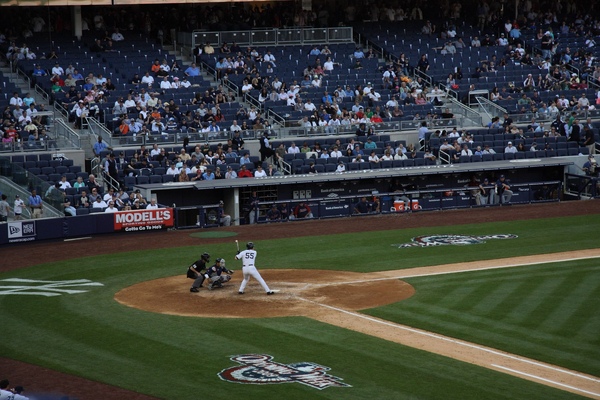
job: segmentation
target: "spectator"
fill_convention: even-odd
[[[257,178],[267,177],[266,170],[265,172],[262,166],[263,165],[258,165],[256,170],[254,173],[254,177]]]
[[[37,193],[36,189],[33,189],[29,197],[28,201],[28,205],[30,209],[32,218],[37,219],[43,217],[43,203],[41,197]]]
[[[247,169],[246,164],[242,164],[239,171],[238,170],[237,177],[240,178],[249,178],[253,177],[252,173]]]
[[[236,171],[235,172],[231,166],[227,166],[227,171],[225,174],[225,179],[235,179],[238,177]]]
[[[505,154],[510,153],[517,153],[517,148],[513,146],[513,144],[510,140],[507,144],[507,145],[504,150],[504,152]]]
[[[99,209],[104,209],[108,206],[106,202],[103,200],[101,196],[97,196],[95,201],[93,202],[92,207],[92,208]]]
[[[7,200],[7,196],[4,194],[2,194],[0,202],[0,222],[7,222],[8,220],[9,213],[11,210],[9,203],[5,200]]]

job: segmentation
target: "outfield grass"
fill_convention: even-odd
[[[416,294],[405,301],[365,312],[373,316],[481,344],[594,375],[600,377],[600,315],[598,311],[598,300],[600,296],[600,267],[598,259],[592,259],[522,267],[406,279],[416,288]]]
[[[87,279],[104,284],[85,293],[45,298],[34,296],[0,296],[0,321],[2,325],[0,355],[21,360],[163,398],[258,399],[407,399],[411,398],[510,399],[567,399],[580,397],[500,373],[303,318],[243,319],[208,319],[161,315],[125,307],[112,299],[116,292],[137,282],[185,273],[186,265],[204,251],[228,259],[228,268],[240,268],[232,261],[233,243],[125,253],[58,262],[0,274],[0,280],[11,277],[54,280]],[[263,241],[255,240],[259,251],[258,268],[336,269],[364,272],[416,267],[426,265],[598,247],[595,229],[600,223],[600,215],[530,221],[374,232]],[[539,351],[555,346],[560,357],[556,362],[575,363],[582,349],[562,343],[572,336],[581,343],[594,347],[580,364],[589,364],[592,358],[598,359],[598,320],[590,307],[566,294],[556,310],[543,302],[534,306],[531,295],[549,292],[556,296],[560,288],[584,290],[592,298],[598,299],[598,269],[586,265],[587,276],[568,274],[580,270],[578,262],[568,268],[532,267],[506,269],[508,286],[516,271],[539,270],[528,283],[530,296],[523,295],[523,307],[504,311],[506,315],[496,331],[506,335],[508,343],[516,335],[519,341]],[[298,384],[255,386],[223,382],[216,376],[220,370],[237,365],[228,357],[248,353],[270,354],[280,363],[308,361],[331,367],[330,373],[343,379],[353,388],[332,388],[321,391]],[[443,307],[465,309],[464,332],[474,327],[483,332],[492,331],[489,320],[479,328],[474,321],[492,313],[503,315],[504,302],[496,299],[503,296],[493,271],[487,271],[492,275],[473,278],[471,296],[460,298],[460,289],[434,292],[430,301],[420,295],[427,290],[420,285],[444,285],[444,280],[410,279],[419,291],[413,299],[370,312],[389,314],[386,318],[406,324],[404,311],[424,301],[431,315],[444,314]],[[516,234],[520,238],[460,247],[449,246],[399,249],[390,244],[406,242],[419,234]],[[486,292],[478,286],[489,285],[498,296],[480,304],[475,293]],[[458,288],[467,275],[444,275],[453,284]],[[517,292],[504,298],[508,305],[519,300]],[[554,284],[538,283],[542,278],[555,280]],[[559,310],[560,327],[553,324]],[[219,307],[207,300],[206,307]],[[536,318],[523,318],[525,312]]]

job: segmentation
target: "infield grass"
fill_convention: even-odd
[[[185,273],[186,266],[206,250],[215,257],[226,257],[229,268],[240,269],[233,261],[233,242],[207,246],[199,238],[199,246],[114,254],[52,263],[0,274],[0,280],[13,277],[44,280],[87,279],[104,284],[85,293],[44,298],[37,296],[0,296],[1,355],[163,398],[260,399],[570,399],[578,396],[503,374],[300,317],[257,319],[217,319],[182,317],[156,314],[129,308],[114,301],[114,294],[123,288],[142,281]],[[597,331],[598,268],[592,263],[571,262],[565,265],[549,265],[412,279],[418,293],[410,300],[368,311],[403,324],[431,324],[428,329],[471,335],[467,340],[494,340],[497,346],[512,346],[510,351],[532,352],[537,358],[597,374],[598,344]],[[598,247],[596,229],[600,224],[600,216],[592,216],[387,231],[255,241],[259,253],[258,268],[328,269],[366,272]],[[331,368],[330,374],[340,377],[352,388],[331,388],[320,391],[297,383],[259,386],[223,382],[216,376],[220,370],[238,365],[229,356],[248,353],[270,354],[279,363],[314,362]],[[492,240],[479,245],[399,249],[391,244],[407,243],[412,237],[427,234],[453,234],[486,235],[503,233],[518,234],[517,240]],[[537,300],[547,294],[552,304]],[[548,359],[546,349],[557,349]],[[207,300],[206,307],[219,307]],[[6,377],[11,371],[0,371]],[[354,218],[348,223],[361,223]]]

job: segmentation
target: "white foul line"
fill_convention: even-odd
[[[518,361],[554,370],[558,372],[571,375],[596,382],[600,382],[600,380],[566,370],[512,355],[484,347],[460,340],[455,339],[441,335],[417,329],[386,321],[384,321],[362,314],[353,312],[329,305],[316,302],[299,296],[298,299],[308,302],[343,313],[347,314],[373,322],[388,326],[431,337],[441,340],[468,347]]]
[[[489,266],[477,268],[468,268],[461,270],[416,273],[391,277],[375,278],[368,280],[371,281],[379,281],[401,279],[417,277],[432,276],[449,274],[469,272],[508,268],[552,263],[574,261],[598,258],[600,258],[600,256],[594,255],[596,256],[590,256],[562,259],[557,259],[544,261],[530,262],[514,264],[508,264],[493,266]],[[364,280],[358,280],[354,281],[334,282],[320,284],[314,284],[314,286],[327,286],[347,284],[355,284],[364,283]],[[384,273],[388,271],[380,271],[377,273]],[[431,267],[416,267],[419,268],[433,268]]]
[[[596,396],[600,396],[600,393],[597,393],[585,390],[572,386],[561,383],[551,380],[534,375],[523,372],[506,367],[494,364],[491,366],[501,369],[505,370],[532,378],[553,384],[554,385],[565,387],[572,390]]]

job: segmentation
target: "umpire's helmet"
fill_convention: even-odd
[[[205,252],[205,253],[202,254],[201,257],[203,260],[208,261],[210,258],[210,254]]]
[[[253,249],[254,247],[254,243],[252,242],[248,242],[246,245],[247,249]]]

